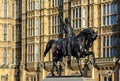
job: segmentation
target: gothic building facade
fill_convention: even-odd
[[[22,8],[21,9],[22,5],[21,7],[21,1],[17,0],[1,0],[0,3],[1,4],[0,7],[1,7],[0,12],[0,32],[1,30],[0,41],[1,45],[0,46],[0,80],[3,81],[14,81],[19,80],[19,75],[20,69],[19,67],[21,63],[21,17],[22,19],[21,15],[23,14],[20,13]]]
[[[50,75],[51,70],[52,66],[52,57],[51,50],[44,59],[43,54],[43,53],[46,47],[47,42],[51,39],[55,39],[64,38],[64,33],[62,30],[61,22],[59,20],[58,15],[61,13],[63,20],[67,17],[70,17],[71,21],[71,25],[73,28],[76,35],[81,31],[86,28],[92,28],[96,31],[98,31],[98,36],[90,50],[93,50],[95,54],[96,62],[96,66],[92,66],[94,65],[90,63],[93,63],[92,56],[87,57],[81,59],[82,69],[85,76],[89,76],[95,80],[96,81],[119,81],[120,77],[119,78],[120,74],[119,68],[120,70],[120,65],[115,63],[119,56],[119,50],[120,26],[120,1],[118,0],[1,0],[0,4],[0,32],[1,30],[0,41],[0,81],[42,81],[45,77]],[[74,76],[79,75],[79,69],[77,65],[76,59],[73,57],[69,58],[65,56],[62,63],[57,63],[62,65],[62,75],[65,76]],[[85,65],[88,65],[89,69],[85,69]],[[86,62],[89,59],[91,62],[86,63]],[[67,61],[72,60],[69,62]]]

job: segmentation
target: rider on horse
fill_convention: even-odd
[[[74,33],[73,33],[73,28],[71,27],[71,25],[70,25],[70,18],[69,17],[65,18],[65,22],[64,23],[60,15],[59,15],[60,20],[62,22],[62,26],[65,33],[65,37],[66,39],[65,38],[67,45],[66,47],[64,47],[63,52],[64,52],[64,54],[66,57],[67,55],[70,56],[71,55],[71,47],[72,47],[72,44],[71,43],[72,43],[72,40],[74,35]],[[67,47],[67,50],[66,50]],[[68,51],[66,52],[66,51]]]

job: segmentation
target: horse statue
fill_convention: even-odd
[[[78,65],[80,72],[81,76],[83,75],[82,70],[80,66],[81,65],[80,62],[80,58],[82,58],[86,56],[88,56],[94,54],[91,50],[90,52],[89,49],[92,45],[95,40],[96,40],[97,36],[97,32],[96,32],[92,29],[90,28],[89,28],[82,30],[77,36],[73,36],[71,44],[72,44],[71,47],[72,45],[71,50],[71,56],[75,57],[77,60]],[[53,58],[52,57],[53,63],[51,73],[53,77],[54,75],[54,68],[56,67],[57,72],[58,70],[57,62],[60,61],[62,61],[63,57],[67,56],[63,54],[65,53],[64,52],[63,49],[64,51],[64,46],[66,46],[66,41],[64,37],[63,39],[53,40],[53,39],[48,41],[47,46],[46,44],[46,48],[44,52],[44,57],[46,56],[48,51],[52,48],[52,52]]]

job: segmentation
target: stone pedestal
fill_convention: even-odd
[[[42,81],[95,81],[90,77],[86,77],[74,76],[63,76],[59,77],[61,76],[57,77],[58,76],[54,77],[47,77]]]

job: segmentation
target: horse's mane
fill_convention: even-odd
[[[83,36],[84,34],[85,33],[81,32],[76,36],[77,38]]]
[[[78,38],[79,37],[87,35],[85,34],[89,32],[87,31],[92,29],[91,28],[87,28],[83,30],[76,36]]]
[[[76,36],[77,38],[85,35],[85,31],[84,33],[85,30],[83,30]]]

